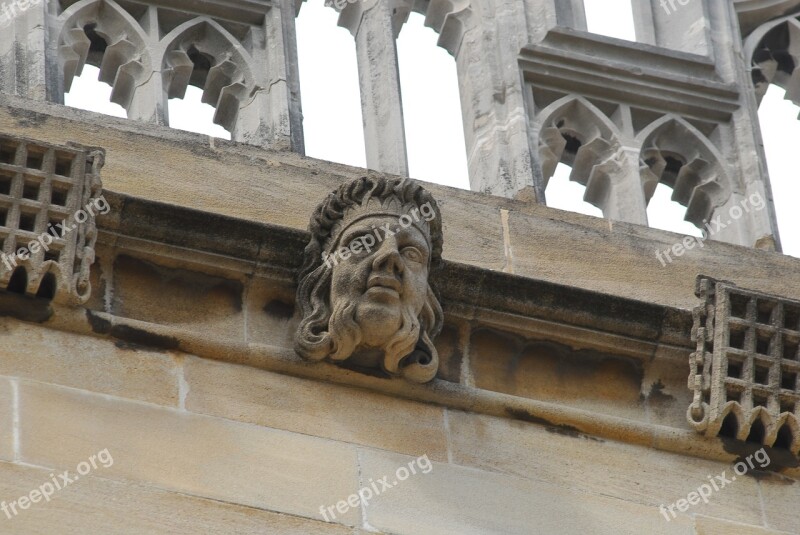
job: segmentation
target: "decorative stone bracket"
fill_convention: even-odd
[[[104,161],[104,151],[77,146],[55,146],[20,138],[0,136],[0,288],[17,293],[52,299],[60,303],[78,305],[87,301],[91,293],[90,268],[95,259],[95,244],[97,236],[95,217],[104,212],[100,174]]]
[[[800,319],[800,302],[738,288],[733,284],[702,277],[698,278],[696,293],[704,302],[694,310],[692,338],[698,345],[690,360],[689,388],[694,391],[694,399],[687,413],[688,422],[697,430],[711,437],[722,436],[789,450],[796,455],[800,453]]]

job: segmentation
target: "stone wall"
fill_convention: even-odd
[[[0,512],[0,532],[37,533],[58,528],[67,533],[652,533],[798,533],[798,463],[790,452],[767,447],[771,465],[738,478],[669,520],[661,509],[682,499],[757,451],[761,445],[697,434],[685,419],[693,395],[687,384],[697,274],[703,274],[787,298],[800,298],[800,260],[711,241],[662,266],[653,252],[670,248],[683,237],[634,225],[591,218],[503,199],[426,184],[442,206],[445,231],[445,265],[435,279],[445,310],[445,329],[436,343],[443,362],[436,380],[422,386],[328,363],[307,363],[293,353],[295,275],[308,235],[304,230],[313,207],[336,185],[365,171],[280,152],[273,152],[72,110],[1,96],[0,132],[57,144],[75,143],[105,148],[104,191],[112,210],[99,220],[91,299],[82,307],[27,300],[24,310],[3,291],[0,303],[0,499],[10,503],[106,449],[113,460],[9,519]],[[335,506],[386,476],[392,485],[365,505]],[[423,457],[432,462],[400,482],[398,470]]]
[[[114,465],[100,468],[54,495],[50,503],[39,503],[2,524],[6,533],[46,532],[58,525],[67,533],[360,533],[376,530],[388,533],[797,533],[797,484],[775,472],[740,478],[685,514],[667,523],[657,506],[672,503],[705,482],[708,475],[732,471],[729,463],[699,459],[585,435],[570,429],[468,412],[196,357],[175,351],[156,351],[4,320],[0,361],[0,396],[4,401],[0,415],[0,496],[13,499],[51,479],[49,473],[71,470],[97,452],[108,448]],[[365,506],[352,509],[332,523],[322,522],[320,505],[332,505],[389,474],[424,454],[433,463],[430,472],[412,475]]]

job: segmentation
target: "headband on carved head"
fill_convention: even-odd
[[[326,198],[316,209],[311,219],[309,230],[312,234],[311,241],[305,251],[304,262],[299,274],[299,280],[322,264],[322,253],[331,251],[335,244],[333,238],[338,237],[342,231],[357,221],[366,217],[386,215],[399,216],[409,214],[414,208],[418,210],[425,205],[432,207],[435,215],[430,221],[417,222],[415,217],[413,222],[429,240],[431,251],[431,269],[437,269],[441,261],[442,245],[443,240],[440,213],[437,203],[430,193],[410,179],[370,176],[352,180],[343,184]]]

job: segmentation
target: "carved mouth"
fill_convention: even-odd
[[[369,279],[368,284],[368,290],[374,288],[388,289],[397,292],[398,296],[401,293],[402,287],[401,283],[397,279],[393,277],[379,276],[374,276]]]

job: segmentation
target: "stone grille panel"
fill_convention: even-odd
[[[710,436],[723,436],[788,449],[796,453],[800,448],[800,330],[800,302],[738,288],[733,284],[699,277],[697,295],[705,300],[694,312],[693,340],[697,343],[697,350],[691,356],[689,386],[694,392],[694,399],[687,416],[692,426]]]
[[[89,269],[94,260],[96,229],[94,217],[89,216],[84,222],[76,221],[75,214],[100,197],[102,188],[99,174],[103,163],[103,151],[78,147],[59,147],[24,139],[0,136],[0,288],[66,302],[81,303],[88,299],[90,292]],[[37,251],[19,256],[20,251],[27,251],[30,244],[38,241]],[[64,225],[69,225],[69,233],[62,230]]]

